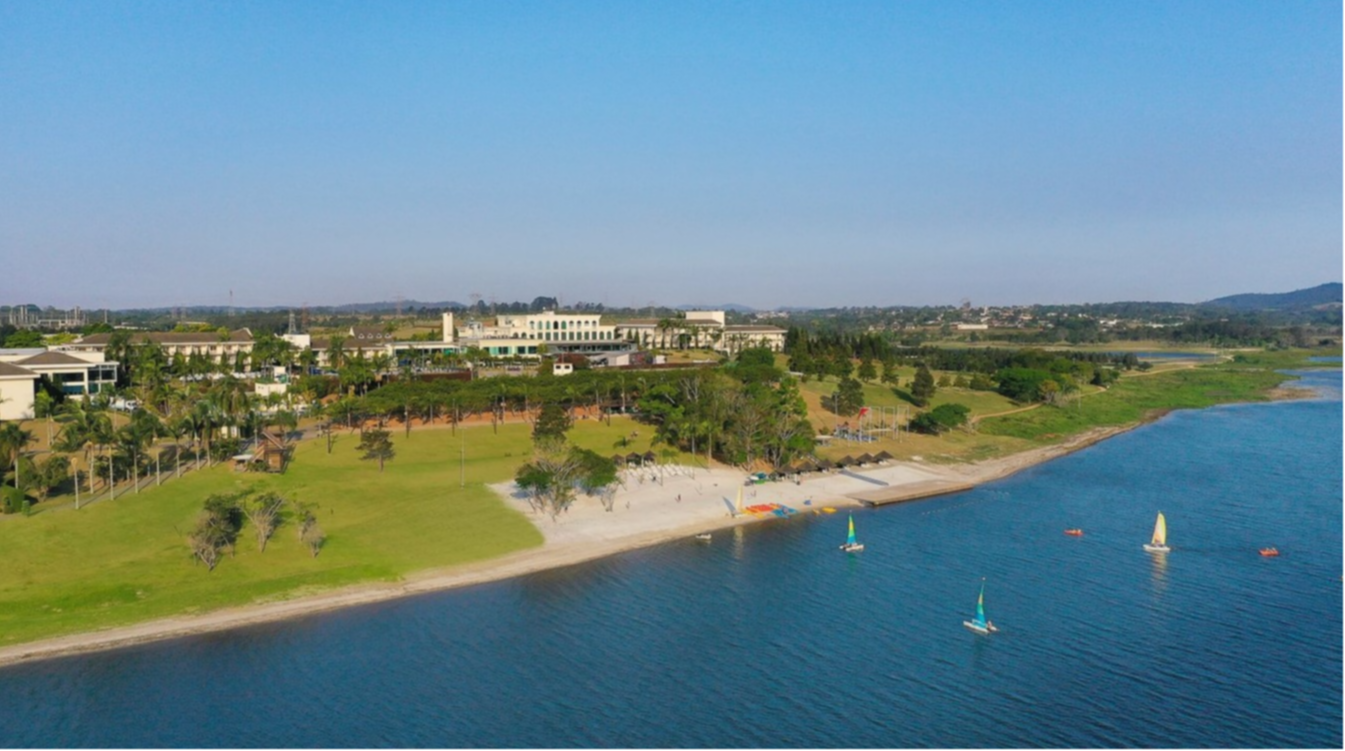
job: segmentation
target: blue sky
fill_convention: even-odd
[[[759,307],[1155,300],[1198,301],[1232,293],[1286,291],[1342,278],[1342,23],[1340,2],[987,2],[620,2],[252,3],[4,2],[0,14],[0,302],[125,307],[227,303],[230,288],[238,305],[326,304],[396,298],[466,301],[473,292],[505,301],[545,295],[615,305],[742,303]]]

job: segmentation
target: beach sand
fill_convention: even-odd
[[[625,471],[611,511],[605,510],[599,499],[580,495],[570,509],[556,519],[532,511],[510,482],[491,486],[507,503],[525,513],[545,536],[541,547],[448,569],[417,572],[396,583],[370,583],[292,599],[228,608],[197,615],[170,618],[0,648],[0,664],[122,647],[139,643],[281,620],[411,595],[506,579],[542,570],[566,566],[701,533],[775,517],[732,513],[741,487],[743,506],[777,503],[803,511],[861,505],[854,496],[872,495],[877,488],[887,500],[901,500],[903,492],[925,498],[935,486],[961,489],[997,479],[1079,449],[1135,426],[1091,430],[1060,444],[975,463],[940,465],[909,461],[837,473],[816,474],[799,482],[785,481],[745,486],[747,475],[737,470],[682,467]]]

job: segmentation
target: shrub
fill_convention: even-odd
[[[911,428],[919,432],[931,434],[937,434],[966,424],[970,411],[967,406],[954,403],[947,403],[939,406],[927,412],[922,413],[912,420],[910,424]]]

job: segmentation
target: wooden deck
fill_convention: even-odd
[[[870,506],[877,506],[906,501],[921,499],[964,491],[976,486],[971,483],[938,479],[881,488],[849,494],[846,496]]]

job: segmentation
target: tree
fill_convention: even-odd
[[[982,373],[974,373],[970,381],[969,386],[972,390],[983,391],[992,391],[996,389],[996,385],[993,379],[987,375]]]
[[[260,552],[264,552],[267,542],[272,535],[279,522],[281,513],[286,503],[286,499],[274,492],[267,492],[245,500],[240,506],[242,512],[252,524]]]
[[[999,393],[1013,400],[1023,402],[1034,402],[1042,397],[1043,385],[1052,378],[1051,373],[1045,370],[1029,368],[1004,368],[997,373],[998,389]]]
[[[532,436],[534,443],[539,444],[555,442],[564,442],[566,434],[572,425],[572,420],[567,411],[557,402],[546,402],[542,407],[538,417],[533,426]]]
[[[311,555],[316,558],[325,542],[326,536],[322,531],[315,514],[313,504],[296,504],[297,531],[300,542],[309,548]]]
[[[602,456],[593,451],[575,447],[572,451],[578,458],[580,462],[578,481],[585,493],[599,497],[606,511],[612,512],[615,498],[614,492],[618,479],[616,466],[610,458]]]
[[[919,406],[926,406],[935,393],[936,387],[933,376],[927,366],[922,363],[918,368],[911,387],[911,394],[914,402]]]
[[[873,381],[877,376],[876,370],[872,360],[868,358],[864,358],[861,362],[857,371],[858,378],[863,381]]]
[[[0,474],[13,468],[15,473],[15,480],[14,484],[17,488],[20,483],[20,472],[18,464],[18,460],[29,444],[33,442],[34,437],[30,431],[25,430],[16,422],[7,422],[0,425]]]
[[[864,400],[862,386],[859,381],[849,377],[841,379],[834,396],[833,405],[836,413],[840,415],[852,415],[858,412],[863,405]]]
[[[242,514],[239,508],[237,497],[233,496],[215,494],[208,497],[203,504],[203,510],[198,517],[197,524],[188,539],[194,558],[207,565],[208,571],[212,571],[218,562],[221,552],[227,549],[232,551],[238,532],[241,527]]]
[[[554,520],[571,505],[575,497],[576,485],[583,462],[582,456],[577,452],[566,448],[563,444],[543,443],[536,448],[532,462],[522,466],[516,475],[516,481],[529,492],[534,510],[547,511]]]
[[[883,366],[881,378],[882,383],[888,385],[895,387],[897,385],[899,373],[895,361],[890,360],[883,362]]]
[[[395,457],[395,450],[390,440],[389,431],[381,429],[365,430],[357,447],[358,451],[364,452],[360,459],[365,460],[378,460],[380,473],[383,471],[385,462]]]
[[[50,491],[58,487],[69,478],[70,462],[69,457],[56,455],[50,458],[36,470],[36,482],[34,486],[40,501],[45,501]]]
[[[44,337],[40,332],[33,330],[21,330],[13,333],[5,338],[3,346],[6,348],[31,348],[42,347],[44,343]]]
[[[923,412],[915,417],[910,424],[911,429],[921,433],[937,434],[966,424],[970,411],[965,405],[953,403],[940,405],[927,412]]]

